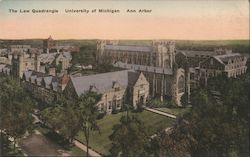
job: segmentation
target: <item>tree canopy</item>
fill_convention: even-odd
[[[0,124],[1,134],[3,130],[8,136],[10,136],[14,138],[14,144],[16,139],[22,137],[26,131],[30,132],[33,128],[32,121],[33,123],[32,111],[33,113],[33,103],[26,91],[25,91],[17,80],[14,79],[9,77],[0,77],[0,99],[1,125]]]
[[[146,127],[145,128],[144,123],[134,116],[122,116],[120,120],[120,124],[115,125],[113,128],[113,132],[110,137],[110,138],[112,142],[112,147],[110,151],[113,157],[114,156],[130,157],[139,156],[144,156],[147,154],[146,147],[147,147],[149,142],[149,138]]]
[[[162,151],[169,156],[173,156],[177,152],[184,154],[188,154],[193,157],[213,157],[234,156],[247,157],[249,154],[249,121],[250,87],[249,74],[247,74],[241,78],[228,78],[224,76],[220,76],[209,80],[207,89],[200,89],[192,93],[191,98],[191,103],[193,106],[190,112],[181,117],[178,122],[169,133],[169,136],[166,136],[165,140],[165,144],[162,144]],[[177,150],[179,151],[172,151]]]

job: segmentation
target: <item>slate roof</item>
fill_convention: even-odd
[[[115,82],[122,86],[122,87],[126,87],[128,84],[128,72],[132,70],[124,70],[122,71],[111,72],[93,75],[84,76],[78,77],[74,77],[70,76],[70,78],[73,84],[75,90],[78,96],[87,91],[92,87],[96,88],[98,92],[103,93],[108,90],[112,89],[114,82]]]
[[[140,73],[136,72],[128,72],[128,81],[129,79],[128,83],[130,86],[134,86],[138,79],[140,75]]]
[[[219,54],[218,52],[212,51],[200,51],[186,50],[178,50],[177,53],[181,53],[188,57],[198,57],[196,56],[203,57],[209,57],[214,56]]]
[[[244,56],[238,53],[232,53],[232,54],[218,55],[213,57],[221,63],[229,63],[227,62],[231,59],[234,59],[236,57],[244,57]]]
[[[152,52],[152,50],[153,50],[151,46],[139,46],[123,45],[105,45],[104,49],[107,50],[123,51],[139,52]]]
[[[43,80],[45,84],[45,88],[49,88],[50,90],[51,86],[53,90],[56,91],[57,91],[58,85],[58,79],[57,77],[48,75],[44,73],[30,70],[29,71],[25,71],[23,75],[24,75],[25,81],[33,83],[38,85],[42,85],[41,83]]]
[[[170,68],[155,67],[153,66],[138,65],[136,64],[129,64],[118,61],[118,63],[117,61],[114,65],[113,63],[113,66],[121,68],[130,69],[137,71],[137,70],[147,72],[149,72],[163,74],[172,75],[173,73],[172,69]]]

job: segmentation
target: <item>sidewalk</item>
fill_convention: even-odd
[[[77,140],[73,140],[73,142],[75,145],[76,146],[86,152],[87,152],[87,147],[83,144]],[[89,155],[93,157],[101,157],[101,155],[89,148]]]
[[[172,114],[167,113],[157,110],[151,108],[145,107],[145,110],[156,113],[157,114],[158,114],[171,118],[176,119],[176,116]]]

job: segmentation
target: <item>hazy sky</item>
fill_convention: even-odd
[[[27,0],[0,0],[0,38],[12,39],[19,38],[46,38],[50,35],[56,39],[67,39],[71,38],[80,39],[170,39],[203,39],[207,40],[220,39],[249,39],[249,4],[248,0],[115,0]],[[65,9],[87,9],[90,11],[94,9],[120,9],[120,14],[102,13],[65,13]],[[49,14],[51,13],[19,13],[20,8],[21,10],[44,9],[58,9],[59,13]],[[126,9],[151,9],[152,13],[127,13]],[[17,9],[18,13],[10,13],[8,9]]]

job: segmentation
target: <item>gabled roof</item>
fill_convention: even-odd
[[[113,88],[114,81],[115,82],[124,87],[127,87],[128,83],[128,72],[132,70],[122,70],[124,71],[120,71],[105,73],[93,75],[84,76],[78,77],[74,77],[70,76],[70,78],[73,84],[73,86],[78,96],[79,96],[86,91],[87,91],[92,87],[96,88],[100,93],[104,93],[104,92],[109,90]]]
[[[244,56],[238,53],[232,53],[232,54],[218,55],[213,57],[216,59],[216,60],[223,64],[227,63],[225,64],[227,64],[230,59],[233,59],[237,57],[244,57]]]
[[[45,87],[49,88],[47,87],[52,87],[54,91],[55,90],[56,92],[58,85],[58,79],[57,77],[48,75],[44,73],[30,70],[26,71],[25,71],[23,75],[24,75],[25,81],[28,81],[29,83],[30,79],[32,83],[36,83],[38,85],[42,85],[42,81],[44,82],[45,86]]]
[[[163,74],[172,75],[173,73],[172,69],[170,68],[155,67],[153,66],[140,65],[134,64],[129,64],[118,61],[119,62],[117,62],[114,64],[112,64],[116,67],[118,67],[128,69],[132,69],[136,71],[138,70],[141,71],[156,73]]]
[[[139,46],[123,45],[105,45],[104,49],[106,50],[110,50],[123,51],[139,52],[152,52],[152,50],[153,50],[151,46]]]
[[[189,57],[199,57],[197,56],[202,57],[209,57],[214,56],[219,54],[218,52],[214,51],[201,51],[187,50],[178,50],[177,53],[181,53],[186,56]]]
[[[134,86],[138,79],[140,75],[140,73],[136,72],[128,72],[128,76],[129,84],[130,86]]]

